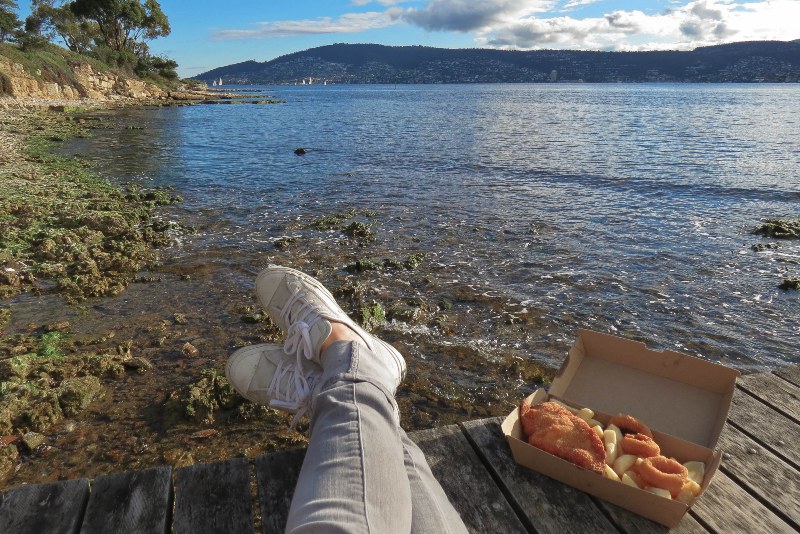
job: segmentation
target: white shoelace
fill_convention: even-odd
[[[312,373],[304,373],[301,365],[288,362],[280,361],[272,380],[267,390],[267,395],[271,397],[270,406],[296,411],[291,423],[291,428],[295,428],[301,418],[311,408],[311,393],[318,377]]]
[[[309,329],[321,317],[311,306],[309,301],[304,301],[293,314],[292,309],[296,302],[304,297],[302,290],[297,289],[287,301],[280,315],[288,326],[284,350],[287,355],[296,354],[296,361],[294,365],[287,364],[285,368],[282,361],[278,368],[267,393],[274,395],[270,405],[291,410],[297,410],[291,424],[292,429],[299,423],[300,419],[310,408],[312,390],[317,377],[311,373],[307,375],[302,372],[304,359],[313,360],[315,355]],[[291,375],[286,382],[286,392],[280,389],[283,378],[287,374]],[[289,386],[294,382],[294,390]]]
[[[286,341],[284,345],[284,352],[289,355],[296,354],[299,367],[303,357],[312,361],[315,357],[314,350],[310,334],[310,329],[320,317],[319,313],[313,308],[311,303],[308,299],[300,305],[296,312],[292,313],[292,308],[295,303],[305,297],[302,290],[296,290],[281,311],[281,317],[288,326]]]

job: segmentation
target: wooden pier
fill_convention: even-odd
[[[0,534],[92,533],[181,534],[226,533],[282,533],[304,450],[265,455],[253,460],[239,459],[178,469],[164,467],[50,484],[15,487],[0,496]],[[767,533],[800,532],[800,368],[794,366],[773,372],[740,377],[720,446],[726,451],[722,465],[709,488],[674,531],[684,533]],[[500,533],[533,532],[537,533],[598,532],[648,533],[667,532],[666,528],[515,464],[499,426],[499,419],[485,419],[411,434],[426,455],[433,471],[472,532]]]

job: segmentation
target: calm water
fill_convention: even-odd
[[[70,146],[100,161],[99,171],[119,180],[175,186],[187,200],[181,211],[203,231],[169,252],[173,260],[210,258],[241,274],[236,283],[250,284],[256,256],[273,250],[272,240],[291,231],[291,223],[353,207],[375,209],[381,214],[380,232],[388,247],[403,252],[424,251],[452,280],[536,312],[541,329],[528,332],[532,347],[539,336],[568,345],[580,326],[651,340],[654,346],[680,350],[747,369],[800,360],[798,346],[800,293],[780,291],[778,284],[787,276],[800,276],[800,242],[782,242],[780,248],[756,254],[750,247],[766,240],[749,234],[749,229],[767,217],[800,217],[800,85],[482,85],[478,86],[353,86],[264,88],[265,93],[288,102],[280,105],[211,105],[125,112],[123,120],[146,128],[99,131],[86,144]],[[553,364],[563,352],[533,351],[531,357]],[[299,146],[309,151],[300,158],[292,152]]]

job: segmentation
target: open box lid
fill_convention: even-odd
[[[730,406],[736,379],[741,374],[733,369],[672,351],[656,351],[648,349],[643,343],[587,330],[579,330],[577,339],[549,389],[549,394],[568,402],[610,414],[623,413],[631,414],[656,430],[713,449],[722,431]]]

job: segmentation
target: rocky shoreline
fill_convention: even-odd
[[[288,430],[288,415],[248,403],[230,389],[222,373],[226,356],[238,346],[260,342],[279,342],[281,337],[244,286],[226,289],[206,264],[161,263],[175,235],[191,235],[181,216],[179,192],[106,182],[92,173],[90,161],[53,155],[51,147],[71,137],[90,136],[94,128],[122,127],[97,122],[94,109],[117,106],[86,100],[87,108],[75,107],[76,101],[53,99],[0,99],[0,180],[9,185],[0,195],[3,231],[0,288],[0,488],[165,464],[180,466],[241,455],[250,456],[305,444],[305,434]],[[437,341],[429,332],[461,334],[475,309],[485,309],[506,340],[522,334],[526,315],[509,313],[501,301],[463,289],[445,292],[437,285],[438,274],[423,252],[396,253],[376,236],[382,215],[369,211],[348,210],[321,216],[275,234],[270,260],[302,268],[329,283],[347,310],[366,327],[404,348],[411,370],[398,395],[405,427],[415,429],[505,413],[519,394],[548,379],[552,371],[521,358],[516,350],[485,348],[467,341],[459,343]],[[480,387],[436,372],[444,364],[456,375],[481,374]],[[320,236],[340,235],[340,248],[318,247]],[[401,298],[413,287],[422,288],[425,297]]]

